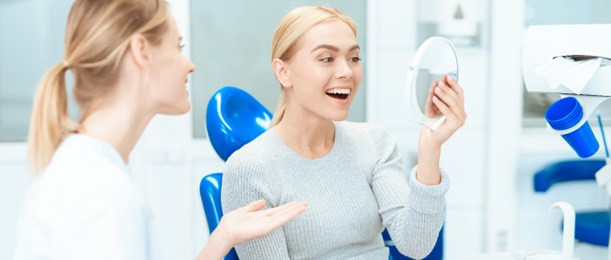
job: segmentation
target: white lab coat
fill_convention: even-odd
[[[154,259],[159,257],[159,251],[152,227],[152,216],[151,211],[142,194],[135,186],[124,162],[117,151],[109,144],[85,135],[74,134],[67,137],[62,143],[54,155],[49,165],[40,176],[31,186],[17,230],[18,234],[14,259]]]

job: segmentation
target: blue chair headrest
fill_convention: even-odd
[[[227,86],[215,92],[208,103],[206,110],[206,127],[211,144],[220,157],[225,161],[234,152],[266,131],[271,123],[272,115],[267,109],[252,96],[245,91],[235,87]]]

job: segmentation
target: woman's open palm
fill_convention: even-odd
[[[273,208],[261,210],[266,205],[266,200],[258,200],[248,205],[230,212],[224,215],[219,226],[224,228],[228,238],[236,244],[240,243],[263,236],[269,233],[293,219],[306,210],[307,206],[307,202],[292,202]]]

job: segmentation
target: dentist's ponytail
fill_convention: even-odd
[[[65,75],[68,68],[63,63],[59,63],[48,70],[40,82],[33,101],[33,108],[30,122],[30,126],[28,142],[29,148],[29,161],[35,176],[46,166],[65,135],[76,131],[77,124],[69,117],[67,101],[68,99],[65,79]]]

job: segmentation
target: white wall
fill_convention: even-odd
[[[14,141],[22,139],[27,129],[33,90],[38,82],[40,76],[50,65],[61,61],[63,34],[59,33],[55,34],[50,32],[63,27],[56,23],[58,17],[65,19],[70,4],[65,1],[26,0],[22,1],[10,1],[6,2],[0,1],[0,65],[0,134],[0,141]],[[48,44],[39,44],[44,41]]]

